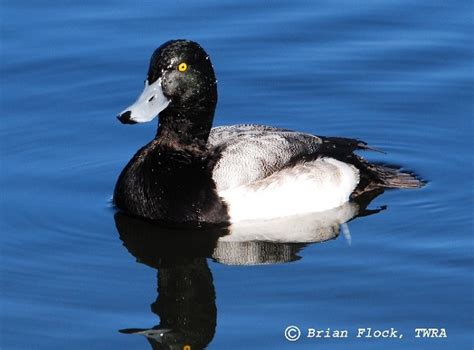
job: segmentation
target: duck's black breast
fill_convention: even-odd
[[[197,226],[204,224],[228,224],[229,218],[226,205],[217,194],[215,183],[212,179],[213,156],[200,151],[170,147],[154,140],[137,152],[124,169],[117,180],[114,193],[114,204],[120,209],[130,214],[170,224]]]

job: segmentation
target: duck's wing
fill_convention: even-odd
[[[339,138],[327,138],[289,130],[266,126],[244,124],[246,125],[238,125],[217,127],[212,129],[209,137],[208,146],[211,152],[219,155],[213,170],[213,178],[216,184],[218,191],[222,191],[251,183],[265,178],[280,170],[302,161],[310,161],[322,156],[333,154],[336,159],[352,154],[353,150],[366,147],[364,143],[358,140]]]
[[[317,136],[290,130],[260,125],[244,124],[238,125],[217,127],[212,129],[209,137],[208,146],[211,154],[217,155],[213,170],[213,177],[218,191],[222,191],[251,183],[265,178],[281,170],[303,162],[308,162],[322,157],[335,159],[352,165],[360,171],[360,180],[357,193],[373,187],[405,188],[422,186],[424,182],[418,179],[414,174],[400,171],[397,167],[369,163],[361,157],[353,153],[356,150],[378,150],[368,147],[364,141],[349,138]]]

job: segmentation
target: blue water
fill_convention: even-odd
[[[191,332],[202,335],[201,345],[211,349],[463,349],[473,348],[473,146],[473,6],[471,1],[329,1],[255,2],[213,1],[188,2],[128,1],[6,1],[1,2],[1,198],[1,349],[159,349],[159,345],[143,336],[118,332],[135,327],[146,331],[171,318],[184,317]],[[156,123],[129,127],[116,122],[115,115],[135,99],[142,87],[150,54],[162,43],[175,37],[198,40],[211,56],[219,82],[219,103],[214,124],[263,123],[317,134],[361,138],[388,154],[367,153],[369,159],[403,165],[430,182],[421,190],[387,191],[368,205],[373,209],[386,205],[386,210],[348,222],[349,233],[319,244],[275,244],[260,249],[289,252],[285,259],[275,252],[275,264],[233,265],[205,251],[197,257],[188,257],[203,244],[189,239],[166,246],[159,238],[119,231],[110,200],[117,175],[136,150],[154,136]],[[401,339],[356,338],[356,330],[364,326],[379,329],[394,327],[405,336]],[[306,339],[306,329],[349,329],[349,338]],[[415,327],[444,328],[448,338],[415,338]],[[304,330],[301,338],[293,343],[285,340],[284,329],[293,324]],[[180,350],[191,338],[174,340]],[[183,309],[175,302],[182,297]],[[131,222],[132,231],[141,227]],[[162,247],[169,254],[161,258]]]

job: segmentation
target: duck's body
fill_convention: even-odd
[[[341,205],[360,193],[379,187],[419,187],[422,183],[411,175],[395,169],[369,163],[352,151],[368,148],[364,142],[352,139],[323,137],[261,125],[240,125],[211,128],[217,97],[215,76],[208,56],[197,43],[180,40],[166,43],[155,51],[151,61],[145,90],[137,102],[118,116],[123,123],[147,122],[160,112],[160,124],[155,139],[136,153],[122,172],[115,187],[114,202],[118,208],[137,216],[179,225],[226,224],[244,220],[273,218],[282,216],[327,210]]]
[[[117,182],[114,195],[114,203],[121,209],[138,216],[154,220],[170,223],[180,223],[193,226],[205,223],[212,224],[225,223],[229,219],[225,204],[217,194],[216,187],[212,179],[212,164],[215,160],[204,151],[172,148],[168,145],[163,145],[158,140],[154,140],[136,153],[122,172]]]

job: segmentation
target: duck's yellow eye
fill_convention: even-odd
[[[182,72],[186,71],[188,67],[186,63],[184,62],[183,62],[179,64],[178,69],[181,73]]]

